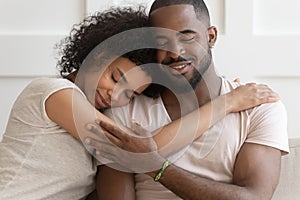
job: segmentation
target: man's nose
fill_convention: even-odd
[[[171,59],[172,57],[172,60],[177,60],[178,59],[180,55],[179,56],[179,52],[172,51],[168,51],[168,55]]]
[[[180,57],[184,57],[185,52],[186,52],[183,46],[178,42],[173,42],[168,52],[169,57],[175,60],[176,60]]]

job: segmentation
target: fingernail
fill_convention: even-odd
[[[87,145],[91,144],[91,142],[90,138],[86,138],[85,140],[85,144],[89,144]]]
[[[87,130],[92,130],[92,125],[91,124],[87,124],[86,126]]]

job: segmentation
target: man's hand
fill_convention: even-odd
[[[103,157],[111,161],[110,164],[103,163],[109,166],[118,170],[130,172],[141,173],[152,171],[156,170],[160,168],[165,159],[162,158],[157,151],[157,146],[151,135],[140,127],[140,131],[143,131],[146,137],[136,136],[141,134],[136,133],[137,129],[133,131],[126,128],[115,125],[110,124],[106,122],[101,121],[96,124],[88,124],[87,128],[90,132],[94,133],[94,138],[89,137],[85,139],[85,144],[90,148],[96,149],[94,155],[100,162],[103,162]],[[120,169],[118,165],[114,165],[117,163],[122,166]]]

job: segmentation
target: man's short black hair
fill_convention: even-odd
[[[194,7],[197,18],[201,21],[205,21],[208,23],[207,26],[210,26],[210,17],[208,9],[206,5],[203,0],[155,0],[152,5],[150,9],[149,15],[150,17],[151,13],[157,9],[164,7],[173,5],[188,4],[193,6]]]

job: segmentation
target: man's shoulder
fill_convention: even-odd
[[[259,105],[252,109],[251,115],[259,115],[264,116],[268,115],[270,117],[274,117],[274,116],[278,117],[282,117],[286,116],[286,109],[282,101],[276,101],[278,102],[271,103],[267,103]]]
[[[242,85],[243,85],[243,84],[239,82],[235,82],[230,80],[223,77],[221,77],[222,82],[221,89],[221,94],[225,94],[233,90]]]

